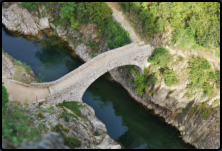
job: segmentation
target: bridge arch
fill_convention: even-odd
[[[128,45],[126,49],[122,50],[122,52],[125,51],[124,54],[126,55],[117,55],[119,54],[118,49],[115,53],[112,49],[112,52],[106,52],[105,55],[103,54],[100,55],[86,63],[77,69],[76,70],[80,71],[75,74],[74,70],[71,76],[73,76],[71,78],[67,79],[64,78],[65,82],[61,81],[59,82],[61,83],[54,83],[54,85],[50,86],[49,86],[51,93],[47,98],[46,96],[46,103],[48,104],[55,105],[61,102],[63,102],[63,100],[70,101],[77,101],[82,102],[82,98],[85,92],[90,85],[97,79],[102,75],[107,72],[118,67],[128,65],[134,65],[140,68],[140,72],[143,73],[144,67],[148,67],[150,65],[147,61],[148,57],[150,56],[153,49],[153,48],[148,45],[146,46],[142,46],[136,49],[133,46],[133,48]]]
[[[91,84],[101,76],[107,72],[118,67],[124,66],[127,65],[134,65],[138,67],[139,67],[141,75],[143,72],[144,67],[140,66],[142,65],[136,61],[128,60],[129,61],[124,61],[121,64],[117,63],[119,61],[114,61],[110,63],[107,67],[108,68],[102,68],[95,71],[89,75],[85,76],[82,80],[75,84],[68,87],[64,89],[58,93],[50,94],[47,98],[46,97],[47,103],[55,105],[62,102],[64,100],[68,101],[66,102],[73,101],[77,101],[82,102],[82,98],[85,92]]]

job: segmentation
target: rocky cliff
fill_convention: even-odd
[[[164,82],[164,78],[160,78],[158,83],[154,86],[150,86],[147,91],[143,93],[142,97],[135,95],[135,87],[131,84],[130,80],[134,79],[135,75],[128,72],[127,67],[121,67],[109,71],[110,75],[125,88],[132,97],[146,108],[154,110],[155,114],[163,117],[166,122],[176,127],[180,132],[185,142],[189,142],[197,148],[220,148],[220,107],[216,105],[211,106],[204,104],[199,103],[207,100],[207,98],[201,98],[199,94],[196,95],[192,98],[188,99],[184,96],[187,92],[186,87],[188,80],[184,78],[184,82],[174,87],[167,87]],[[106,45],[106,39],[102,39],[96,36],[96,24],[81,25],[78,30],[73,30],[68,26],[56,26],[49,22],[50,27],[64,40],[68,42],[70,46],[82,60],[87,61],[91,59],[95,55],[109,50]],[[10,20],[9,13],[14,6],[11,5],[8,9],[3,8],[2,10],[5,20]],[[184,63],[182,64],[178,64],[172,67],[173,69],[179,73],[183,67],[188,65]],[[96,51],[91,48],[86,44],[90,41],[96,43],[98,47]],[[210,116],[208,119],[204,119],[201,115],[206,111],[210,111]],[[220,96],[220,92],[216,97],[211,99],[207,104],[212,104],[213,101]],[[58,13],[61,7],[57,6],[52,10]],[[42,8],[39,7],[39,10],[35,12],[32,12],[32,14],[36,14],[41,13]],[[5,21],[3,23],[6,27],[10,29],[7,24],[9,22]],[[49,21],[52,17],[48,14],[48,16],[41,16],[48,18]],[[18,9],[24,9],[23,7]],[[34,16],[31,18],[34,20]]]

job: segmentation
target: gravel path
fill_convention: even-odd
[[[25,103],[27,99],[27,102],[28,104],[33,103],[36,99],[38,100],[43,99],[49,95],[49,91],[48,88],[36,88],[28,87],[21,85],[18,84],[8,79],[2,77],[2,82],[4,82],[4,86],[6,87],[7,91],[10,95],[10,97],[9,101],[17,101],[21,103]]]

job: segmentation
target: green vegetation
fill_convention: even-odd
[[[220,99],[216,99],[213,103],[214,105],[218,105],[220,103]]]
[[[37,116],[38,117],[40,118],[44,118],[44,115],[42,113],[38,113]]]
[[[30,11],[34,11],[38,10],[38,9],[37,5],[42,3],[40,2],[23,2],[21,3],[22,7],[26,8]]]
[[[63,103],[59,103],[58,106],[63,107],[63,106],[69,109],[73,112],[76,113],[74,114],[78,116],[81,117],[81,113],[79,108],[83,107],[83,105],[76,101],[69,102],[65,102],[65,101],[64,99]]]
[[[36,139],[40,137],[41,133],[45,132],[48,130],[46,126],[42,123],[36,126],[36,125],[33,120],[33,119],[26,115],[27,111],[28,113],[27,109],[24,108],[19,105],[17,105],[12,103],[8,106],[9,110],[3,117],[3,113],[2,116],[2,138],[6,139],[7,140],[9,144],[14,145],[18,144],[18,143]]]
[[[39,102],[38,106],[39,105],[40,107],[43,103],[44,102]]]
[[[52,131],[54,131],[59,133],[63,136],[65,144],[66,145],[70,147],[72,149],[77,148],[75,147],[80,147],[81,145],[81,141],[74,137],[67,137],[64,133],[68,131],[66,129],[68,128],[64,128],[62,124],[60,123],[58,123],[53,129],[52,127]]]
[[[184,108],[180,108],[178,111],[178,113],[182,113],[183,109]]]
[[[204,93],[204,95],[210,97],[208,98],[212,98],[215,94],[214,93],[215,89],[214,84],[217,86],[215,87],[219,89],[220,81],[220,72],[221,71],[217,70],[214,72],[211,68],[211,66],[208,61],[205,58],[201,58],[195,57],[189,60],[190,73],[189,71],[189,83],[186,87],[192,90],[197,89],[202,89]]]
[[[97,131],[95,131],[94,136],[100,136],[99,132]]]
[[[186,93],[185,96],[189,99],[193,97],[195,95],[192,93]]]
[[[2,115],[4,115],[6,111],[7,105],[8,101],[9,102],[8,98],[8,94],[7,90],[3,84],[4,84],[2,81]]]
[[[2,52],[4,52],[3,48],[2,47]]]
[[[170,87],[178,83],[179,81],[177,77],[178,77],[178,76],[175,71],[167,69],[165,69],[163,74],[164,76],[165,81],[166,85]]]
[[[111,15],[112,11],[112,9],[104,2],[54,2],[50,2],[51,6],[52,5],[58,4],[62,6],[61,10],[61,18],[54,13],[53,14],[54,18],[56,19],[52,22],[56,25],[54,26],[62,25],[66,25],[70,24],[71,28],[77,30],[81,24],[96,23],[98,26],[98,30],[97,28],[98,33],[96,35],[103,38],[104,36],[107,40],[107,46],[111,49],[126,45],[130,43],[129,34],[129,33],[122,28],[117,22],[113,20]],[[90,46],[94,49],[98,49],[96,47]],[[30,3],[28,2],[22,2],[25,3]]]
[[[158,81],[158,77],[160,72],[158,70],[157,72],[151,75],[150,76],[148,79],[148,84],[155,85]]]
[[[39,77],[37,77],[37,82],[39,83],[43,82],[43,80],[45,76],[41,75],[41,73],[39,73]]]
[[[146,90],[148,86],[147,79],[144,75],[139,74],[137,75],[136,76],[134,80],[135,94],[138,95],[142,96],[143,94],[144,88]]]
[[[201,103],[196,106],[190,108],[189,112],[190,114],[194,114],[198,112],[198,110],[200,114],[201,112],[201,117],[206,120],[210,118],[211,114],[214,114],[215,110],[215,109],[210,106],[205,102]]]
[[[155,48],[155,49],[152,53],[150,57],[149,57],[147,61],[150,63],[153,63],[160,66],[161,67],[165,67],[169,66],[169,64],[172,60],[172,56],[167,49],[161,47],[159,48]]]
[[[16,27],[16,28],[20,26],[20,25],[19,23]]]
[[[216,2],[166,2],[119,2],[122,7],[124,11],[128,12],[131,14],[136,14],[138,18],[142,23],[142,32],[150,35],[151,36],[158,33],[167,32],[168,30],[168,26],[172,26],[172,31],[176,33],[173,34],[173,39],[172,43],[183,47],[187,45],[193,46],[192,45],[196,46],[200,45],[206,47],[220,47],[220,30],[220,4]]]
[[[17,60],[14,59],[10,56],[13,60],[16,65],[24,67],[26,71],[30,74],[31,74],[31,67],[27,65],[26,65],[25,61],[23,64],[21,61]]]
[[[202,114],[202,118],[206,120],[209,119],[210,115],[209,111],[204,111]]]

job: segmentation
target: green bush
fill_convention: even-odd
[[[164,69],[164,73],[163,74],[165,81],[166,85],[170,87],[178,83],[179,82],[178,77],[178,76],[175,71],[167,69]]]
[[[158,82],[158,78],[159,72],[158,70],[156,73],[151,75],[148,79],[148,84],[150,84],[154,85]]]
[[[220,47],[220,32],[216,32],[220,30],[220,7],[219,3],[209,2],[211,3],[187,2],[167,2],[169,3],[161,2],[119,2],[124,11],[129,12],[129,15],[136,14],[140,22],[142,22],[142,32],[150,35],[148,36],[154,36],[154,34],[164,32],[162,31],[167,31],[166,25],[169,23],[172,28],[173,32],[173,44],[177,42],[177,46],[183,46],[181,47],[196,45],[201,45],[205,47]]]
[[[219,104],[220,100],[221,99],[217,99],[212,103],[215,105]]]
[[[210,115],[209,111],[204,111],[201,116],[202,116],[202,118],[206,120],[209,119]]]
[[[95,131],[94,134],[94,136],[100,136],[99,132],[97,131]]]
[[[150,57],[149,57],[147,61],[150,63],[153,63],[159,65],[161,67],[167,67],[172,60],[173,59],[172,56],[167,49],[160,47],[162,48],[155,48],[155,49],[152,53]]]
[[[37,116],[38,117],[40,118],[44,118],[44,115],[42,113],[38,113]]]
[[[178,111],[178,113],[182,113],[183,109],[184,108],[180,108]]]
[[[63,106],[69,109],[74,112],[77,116],[81,117],[81,115],[80,108],[84,106],[82,104],[78,104],[80,103],[76,101],[69,102],[65,102],[65,100],[63,103],[59,103],[58,106],[63,107]]]
[[[54,131],[60,134],[61,134],[64,139],[64,140],[65,145],[69,146],[72,150],[73,149],[76,147],[80,147],[81,145],[81,141],[74,137],[67,137],[63,132],[63,130],[67,132],[69,129],[64,127],[61,123],[58,123],[54,128],[53,126],[52,131]]]
[[[69,128],[65,127],[62,129],[66,132],[69,132]]]
[[[8,98],[8,94],[7,90],[3,84],[4,84],[2,81],[2,114],[4,115],[6,111],[7,107],[7,103],[9,102]]]
[[[38,106],[40,106],[44,103],[42,102],[40,102],[39,101]]]
[[[142,75],[138,74],[138,76],[137,74],[134,80],[134,84],[133,84],[135,88],[135,94],[138,95],[142,96],[143,94],[144,88],[146,90],[148,86],[147,79],[144,75]]]
[[[8,115],[3,116],[2,114],[2,138],[6,139],[10,145],[15,145],[19,143],[27,141],[34,140],[40,137],[40,132],[44,130],[46,131],[47,128],[41,123],[37,126],[36,125],[30,117],[26,115],[27,110],[19,105],[16,105],[12,103],[10,105],[10,112],[6,113]]]
[[[193,97],[195,95],[192,93],[186,93],[185,96],[189,99]]]
[[[72,150],[73,149],[77,147],[80,147],[81,145],[81,141],[78,139],[74,137],[66,137],[64,138],[65,142],[65,145],[69,146]]]
[[[30,11],[34,11],[38,10],[37,4],[40,4],[42,2],[23,2],[21,3],[22,7],[24,7],[26,8]]]
[[[40,83],[44,81],[42,80],[46,77],[40,74],[42,73],[39,73],[39,77],[37,77],[37,82]]]

